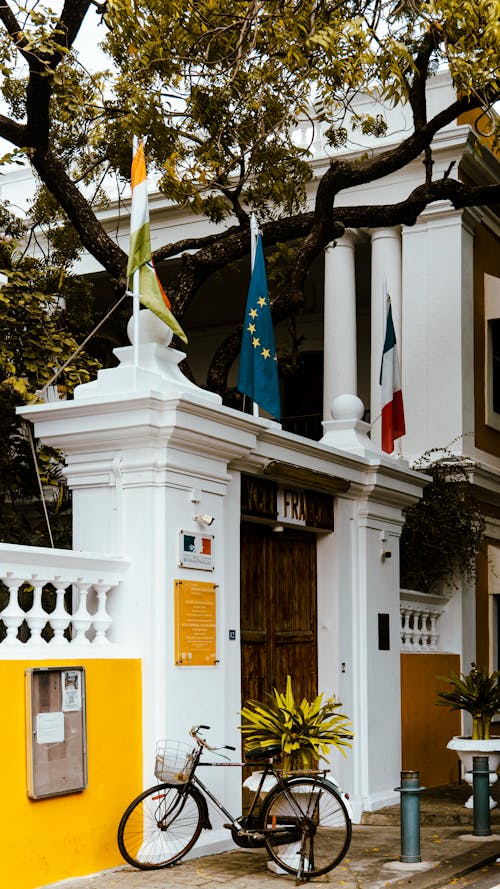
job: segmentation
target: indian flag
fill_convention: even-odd
[[[131,179],[132,189],[131,222],[130,227],[130,244],[126,278],[130,279],[137,270],[139,274],[138,286],[141,303],[165,322],[183,341],[187,342],[187,337],[171,312],[171,304],[163,289],[155,270],[152,260],[145,157],[144,152],[144,142],[140,140],[133,156]]]
[[[387,316],[386,332],[379,381],[382,388],[382,449],[389,454],[394,450],[394,441],[405,434],[405,424],[400,371],[395,332],[393,322],[391,305],[389,301]]]

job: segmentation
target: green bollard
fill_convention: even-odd
[[[406,770],[401,772],[401,786],[394,789],[401,793],[400,814],[401,838],[401,849],[400,862],[405,863],[416,863],[421,862],[420,841],[420,805],[419,794],[426,788],[419,786],[419,771]]]
[[[490,823],[489,784],[489,760],[488,756],[473,756],[473,836],[488,836],[492,834]]]

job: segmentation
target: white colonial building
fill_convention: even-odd
[[[217,279],[228,298],[213,302],[208,282],[182,320],[189,337],[187,356],[198,385],[186,380],[178,366],[183,354],[172,349],[159,326],[144,322],[137,356],[132,344],[116,350],[117,367],[100,371],[97,380],[76,389],[74,400],[22,408],[38,437],[64,451],[75,513],[72,553],[0,546],[0,576],[10,592],[8,606],[0,615],[7,633],[0,643],[2,689],[12,705],[13,725],[7,754],[14,758],[9,794],[17,816],[35,826],[43,818],[59,856],[48,856],[39,884],[116,865],[120,861],[113,839],[118,819],[130,798],[153,781],[154,741],[162,737],[185,738],[192,723],[209,723],[214,742],[240,745],[238,726],[242,700],[263,694],[291,673],[299,689],[337,694],[352,720],[356,739],[346,758],[332,756],[332,767],[350,796],[355,816],[397,802],[401,766],[420,770],[428,784],[453,780],[456,760],[444,756],[446,741],[456,722],[434,707],[435,676],[480,658],[498,667],[498,585],[500,494],[500,413],[497,375],[500,284],[499,219],[492,210],[455,211],[446,203],[429,206],[413,227],[350,231],[316,263],[309,280],[305,309],[297,320],[303,381],[283,382],[283,424],[228,408],[205,387],[209,357],[243,315],[249,269]],[[445,446],[472,459],[472,481],[487,518],[487,546],[475,585],[464,581],[440,597],[399,589],[399,545],[403,508],[420,497],[427,480],[409,464],[429,448]],[[27,799],[23,760],[41,752],[25,733],[24,675],[27,668],[84,666],[87,677],[87,785],[74,795]],[[378,381],[384,333],[386,289],[391,296],[401,363],[407,434],[390,457],[380,450],[380,394]],[[486,147],[478,155],[476,135],[467,123],[457,123],[440,133],[434,147],[435,174],[457,161],[451,174],[484,183],[498,181],[499,161]],[[187,216],[152,190],[150,204],[153,246],[209,231],[208,221]],[[420,159],[400,173],[343,195],[348,204],[402,200],[424,177]],[[240,776],[232,769],[218,771],[213,785],[234,812],[240,805]],[[118,204],[111,203],[101,217],[127,249],[128,217],[118,218]],[[434,111],[448,100],[449,84],[441,74],[433,80],[428,98]],[[219,825],[200,840],[198,851],[223,848],[228,832]],[[26,877],[18,889],[33,889],[37,845],[24,853]],[[17,592],[24,582],[35,586],[33,606],[27,614],[18,607]],[[105,276],[92,259],[83,256],[80,268],[105,289]],[[58,592],[56,612],[45,613],[41,592],[49,584]],[[75,854],[65,829],[69,817],[79,834],[79,852]],[[314,147],[317,171],[327,163],[319,134]],[[286,324],[275,330],[279,349],[288,350]],[[47,619],[57,632],[48,644],[39,635]],[[199,624],[185,603],[192,597],[203,611]],[[16,637],[24,619],[32,634],[26,643]],[[400,122],[394,121],[380,147],[386,147]],[[430,766],[428,745],[444,753]],[[2,184],[2,197],[12,199],[8,177]],[[20,189],[20,174],[12,174],[12,189]]]

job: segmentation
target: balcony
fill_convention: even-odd
[[[401,633],[401,652],[430,653],[440,651],[440,635],[438,627],[439,620],[445,609],[448,602],[447,598],[443,596],[435,596],[411,590],[400,590]]]

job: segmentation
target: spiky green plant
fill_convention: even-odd
[[[491,675],[485,667],[472,663],[471,670],[468,674],[457,674],[452,672],[449,677],[438,677],[442,679],[447,679],[451,686],[450,690],[437,692],[438,705],[447,706],[451,710],[462,710],[469,713],[472,717],[473,725],[472,740],[482,740],[490,738],[490,726],[492,718],[500,709],[500,687],[498,683],[500,671],[494,671]]]
[[[333,745],[345,755],[345,748],[350,747],[353,734],[350,728],[351,723],[346,715],[336,712],[343,705],[332,696],[323,705],[323,694],[318,695],[311,703],[304,698],[299,705],[293,694],[291,677],[287,675],[286,690],[284,694],[274,689],[274,698],[269,694],[270,704],[250,699],[241,711],[244,721],[240,728],[245,740],[245,747],[247,751],[279,745],[282,751],[284,769],[310,768],[313,761],[323,759]]]

